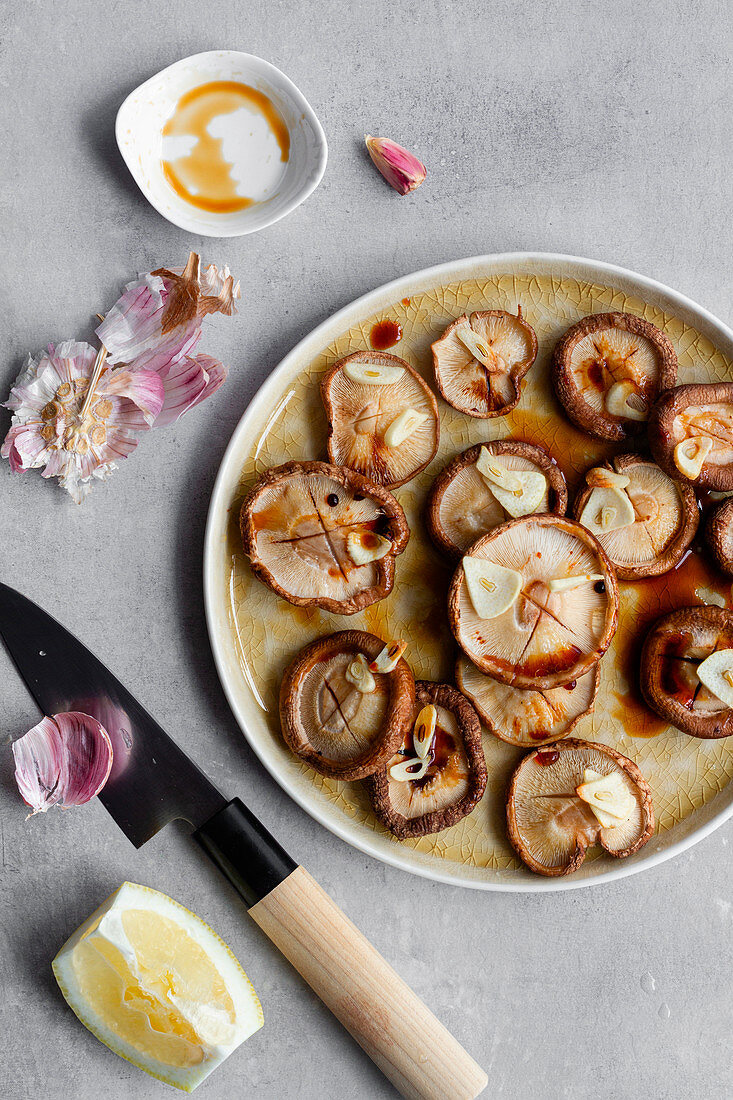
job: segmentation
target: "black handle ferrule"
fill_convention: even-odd
[[[243,898],[249,908],[267,895],[296,869],[297,865],[245,805],[236,797],[193,833],[194,837]]]

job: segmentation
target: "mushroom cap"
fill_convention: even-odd
[[[375,691],[365,695],[346,678],[346,670],[360,652],[371,662],[385,646],[375,635],[360,630],[347,630],[317,639],[302,650],[286,669],[280,690],[280,714],[283,737],[293,753],[323,775],[343,780],[361,779],[383,766],[399,748],[412,718],[415,688],[412,672],[402,657],[394,670],[388,673],[374,673]]]
[[[705,540],[718,568],[729,576],[733,576],[733,498],[730,498],[709,512],[704,530]]]
[[[715,650],[733,648],[733,611],[715,606],[694,606],[679,609],[659,618],[646,636],[642,649],[640,683],[643,696],[651,709],[682,732],[701,739],[717,739],[733,735],[733,710],[701,684],[696,671],[698,665]]]
[[[502,310],[482,311],[463,315],[450,323],[439,340],[432,344],[436,384],[445,401],[458,410],[474,418],[485,419],[503,415],[513,409],[519,401],[521,381],[536,359],[538,346],[535,331],[522,317],[520,306],[516,315]],[[456,329],[467,324],[476,336],[487,343],[493,353],[499,358],[497,371],[490,374],[456,335]]]
[[[654,458],[662,469],[673,478],[686,480],[674,462],[674,448],[685,438],[709,437],[712,441],[712,449],[705,459],[698,477],[690,480],[699,487],[720,491],[733,491],[733,382],[704,384],[698,383],[679,386],[662,395],[653,408],[649,419],[648,430],[649,442]]]
[[[624,858],[634,853],[648,841],[655,827],[650,788],[638,768],[632,761],[605,745],[569,738],[525,755],[513,774],[507,796],[507,818],[509,838],[518,855],[531,870],[546,876],[561,876],[577,870],[584,860],[587,848],[598,842],[613,857]],[[635,801],[629,819],[611,828],[602,827],[590,807],[575,794],[586,768],[605,776],[617,773],[622,777],[625,788]]]
[[[468,556],[487,560],[522,574],[522,589],[514,604],[492,620],[479,618],[469,595],[462,564],[457,567],[447,596],[450,626],[461,649],[478,668],[501,682],[520,688],[542,690],[558,687],[580,678],[596,664],[610,644],[618,622],[618,587],[613,568],[599,542],[583,526],[567,518],[544,514],[518,518],[493,529],[471,546]],[[569,591],[549,593],[547,583],[550,579],[596,573],[604,578],[602,582],[589,582]]]
[[[539,471],[546,477],[548,491],[535,511],[563,515],[566,510],[568,497],[564,474],[552,456],[540,446],[513,439],[503,439],[476,444],[453,458],[437,477],[430,491],[426,504],[426,521],[429,534],[438,549],[456,559],[461,557],[473,542],[492,528],[506,521],[509,517],[476,467],[482,448],[486,447],[492,455],[500,455],[507,469]]]
[[[455,824],[471,812],[483,796],[487,781],[487,772],[481,740],[480,722],[474,709],[463,695],[450,685],[418,680],[411,720],[399,750],[383,768],[369,776],[366,782],[375,813],[382,823],[399,839],[422,836],[440,831]],[[425,776],[418,780],[399,781],[390,776],[390,768],[413,754],[412,733],[414,722],[421,709],[432,703],[437,709],[436,733],[432,762]]]
[[[614,566],[618,579],[631,580],[664,574],[673,568],[682,558],[694,539],[699,523],[699,512],[695,495],[690,485],[671,478],[650,459],[638,454],[623,454],[606,463],[605,468],[630,477],[630,484],[622,490],[630,499],[635,515],[633,525],[597,534],[597,538]],[[575,499],[572,511],[573,517],[579,521],[593,488],[586,482]]]
[[[593,711],[600,678],[599,664],[578,679],[562,687],[542,690],[520,689],[502,683],[482,672],[464,656],[459,656],[456,663],[456,684],[473,704],[482,720],[494,735],[505,742],[523,747],[532,748],[568,736],[581,718]]]
[[[348,466],[379,484],[393,489],[407,482],[428,465],[437,451],[439,439],[439,418],[436,398],[419,374],[401,358],[387,353],[360,351],[339,360],[323,377],[320,384],[321,396],[329,422],[327,445],[329,458],[335,464]],[[372,385],[355,381],[344,372],[344,366],[351,363],[368,363],[403,368],[404,374],[400,380],[387,385]],[[396,446],[388,446],[383,436],[399,414],[410,408],[428,417],[408,438]]]
[[[659,393],[675,384],[677,375],[677,358],[673,347],[664,333],[648,321],[629,313],[613,312],[587,316],[567,330],[555,347],[552,365],[552,379],[557,396],[571,421],[584,432],[596,438],[617,441],[623,440],[642,427],[643,421],[612,415],[606,408],[607,392],[614,383],[628,381],[635,383],[640,411],[649,410]]]
[[[250,558],[251,571],[274,592],[296,606],[314,605],[335,613],[353,614],[389,595],[394,581],[394,557],[403,551],[409,539],[409,528],[402,508],[390,492],[349,469],[320,462],[291,462],[267,470],[243,500],[240,515],[240,527],[244,551]],[[378,534],[392,541],[392,550],[380,559],[356,567],[347,553],[347,537],[350,532]]]

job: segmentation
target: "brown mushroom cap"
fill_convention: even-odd
[[[706,457],[698,477],[690,480],[699,487],[720,491],[733,491],[733,382],[683,385],[662,394],[652,410],[648,424],[649,442],[654,457],[661,468],[673,478],[685,480],[674,461],[674,448],[685,438],[709,437],[712,441],[712,449]]]
[[[252,571],[262,582],[287,601],[299,606],[316,605],[334,613],[353,614],[389,595],[394,581],[394,557],[403,551],[409,539],[409,528],[402,508],[390,492],[349,469],[320,462],[291,462],[267,470],[245,498],[240,513],[240,527],[245,554],[249,555]],[[347,552],[347,537],[352,532],[363,535],[366,540],[378,535],[392,541],[392,550],[383,558],[356,567]]]
[[[439,440],[439,418],[436,398],[425,382],[407,362],[395,355],[371,351],[360,351],[340,360],[326,373],[321,382],[321,396],[329,422],[327,446],[329,457],[333,463],[354,469],[378,484],[394,488],[407,482],[428,465],[436,453]],[[366,363],[403,368],[403,375],[399,381],[384,386],[357,382],[347,376],[343,368],[349,363]],[[387,446],[385,434],[398,415],[410,409],[429,417],[406,439],[397,446]]]
[[[569,736],[581,718],[593,711],[600,678],[598,664],[588,673],[562,687],[540,691],[519,689],[500,682],[482,672],[464,656],[459,656],[456,665],[456,684],[473,704],[482,720],[494,735],[507,743],[531,748]]]
[[[598,662],[615,634],[618,618],[618,587],[612,565],[597,540],[583,526],[567,518],[546,514],[519,518],[493,529],[470,548],[468,556],[484,559],[522,574],[522,588],[516,601],[508,610],[492,619],[482,619],[475,610],[468,591],[462,564],[457,567],[448,594],[448,609],[451,628],[460,647],[477,667],[499,681],[519,688],[543,690],[558,687],[580,678]],[[604,579],[600,582],[588,582],[570,591],[549,593],[546,582],[550,579],[596,573]]]
[[[718,567],[729,576],[733,576],[733,499],[732,497],[710,511],[704,529],[705,540]]]
[[[467,700],[454,687],[418,680],[412,716],[400,749],[388,762],[386,766],[369,777],[365,782],[377,817],[399,839],[422,836],[440,831],[455,824],[471,812],[483,796],[488,781],[478,716]],[[390,768],[413,755],[412,729],[421,708],[430,704],[437,708],[436,734],[432,754],[432,762],[425,776],[418,780],[397,781],[390,774]]]
[[[605,468],[630,477],[630,484],[620,491],[628,496],[634,510],[635,520],[631,525],[596,535],[621,580],[631,580],[664,574],[673,568],[682,558],[692,542],[699,524],[699,512],[694,492],[689,485],[671,478],[649,459],[639,454],[623,454],[604,464]],[[574,501],[572,513],[578,521],[594,489],[587,480]]]
[[[500,310],[482,311],[463,315],[448,325],[440,339],[432,344],[436,383],[441,394],[448,404],[472,417],[483,419],[504,415],[515,407],[519,400],[522,379],[535,361],[537,354],[537,338],[533,329],[522,317],[520,306],[516,315]],[[490,372],[476,359],[456,334],[458,327],[469,325],[474,334],[487,345],[496,359],[495,370]]]
[[[715,606],[694,606],[682,608],[658,618],[646,637],[642,650],[640,684],[643,696],[651,709],[682,732],[701,739],[715,739],[733,735],[733,710],[709,691],[697,678],[697,666],[715,650],[733,648],[733,611]]]
[[[632,761],[605,745],[569,738],[526,755],[513,774],[507,796],[507,818],[509,838],[518,855],[531,870],[546,876],[561,876],[577,870],[584,860],[587,848],[598,842],[613,857],[624,858],[639,850],[649,839],[655,827],[650,788],[638,768]],[[622,776],[625,787],[634,800],[634,807],[628,820],[612,828],[602,827],[590,807],[576,795],[576,789],[583,781],[583,774],[586,767],[605,777],[615,772]]]
[[[385,646],[383,641],[371,634],[356,630],[348,630],[317,639],[299,653],[286,670],[280,691],[280,713],[283,736],[293,753],[323,775],[343,780],[361,779],[383,766],[399,748],[411,721],[415,694],[414,678],[405,660],[401,657],[392,673],[373,673],[377,690],[365,695],[346,678],[346,670],[360,652],[371,662]]]
[[[553,353],[552,378],[557,395],[571,421],[583,431],[596,438],[619,441],[643,427],[643,421],[610,414],[606,407],[607,393],[614,383],[629,381],[636,385],[634,400],[640,414],[647,414],[659,393],[675,384],[678,364],[674,349],[665,334],[648,321],[629,313],[613,312],[587,316],[570,328],[557,343]]]
[[[461,557],[473,542],[492,528],[511,518],[492,492],[489,484],[475,468],[483,446],[493,455],[500,455],[507,469],[539,471],[546,477],[548,491],[535,511],[563,515],[567,507],[567,488],[562,471],[550,454],[539,446],[513,439],[503,439],[476,444],[452,459],[434,481],[426,503],[426,521],[429,533],[437,548],[455,558]]]

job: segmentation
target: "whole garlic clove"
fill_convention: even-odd
[[[409,407],[399,414],[389,425],[384,436],[384,442],[389,447],[398,447],[415,432],[422,424],[431,419],[429,415]]]
[[[112,765],[113,749],[108,733],[96,719],[82,712],[63,712],[51,717],[45,717],[12,745],[15,764],[15,777],[21,796],[32,809],[31,816],[57,805],[63,808],[84,804],[97,795],[107,780]]]
[[[713,440],[706,436],[690,437],[683,440],[675,446],[673,454],[674,463],[679,471],[688,479],[694,480],[699,476],[706,459],[713,446]]]
[[[392,549],[392,543],[389,539],[370,531],[365,532],[350,532],[346,539],[347,552],[354,565],[361,566],[381,559],[388,555]]]
[[[420,160],[406,149],[390,139],[365,135],[365,142],[372,161],[385,180],[401,195],[406,195],[420,186],[426,177],[426,168]]]

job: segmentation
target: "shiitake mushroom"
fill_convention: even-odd
[[[353,614],[389,595],[394,582],[395,556],[403,551],[409,539],[409,528],[402,508],[389,491],[349,469],[320,462],[293,462],[267,470],[246,497],[240,511],[240,526],[244,552],[249,556],[252,572],[275,593],[296,606],[314,605],[338,614]]]
[[[587,316],[567,330],[555,347],[552,362],[552,380],[556,394],[571,421],[584,432],[599,439],[621,441],[643,428],[655,400],[662,391],[675,385],[678,365],[674,348],[664,333],[648,321],[629,313],[613,312]]]
[[[507,822],[509,839],[520,858],[532,871],[545,876],[562,876],[576,871],[583,862],[588,848],[598,843],[612,856],[624,859],[639,850],[651,837],[655,827],[650,788],[639,769],[632,761],[605,745],[568,738],[527,754],[514,771],[507,794]],[[596,785],[595,793],[587,788],[592,784]]]
[[[698,383],[679,386],[663,394],[653,408],[648,424],[649,443],[655,460],[670,477],[690,481],[701,488],[725,492],[733,490],[733,381],[707,384]]]
[[[733,498],[729,498],[710,510],[704,528],[705,541],[718,568],[727,575],[733,577]]]
[[[437,402],[430,388],[405,360],[387,353],[360,351],[339,360],[322,378],[320,389],[329,424],[327,447],[331,462],[356,470],[376,483],[391,488],[399,487],[417,475],[434,457],[439,443],[439,422]]]
[[[412,716],[401,745],[385,766],[368,777],[365,781],[376,816],[399,840],[437,832],[454,825],[472,811],[483,796],[486,787],[487,775],[478,716],[466,698],[452,686],[418,680]],[[433,736],[423,740],[424,749],[420,751],[420,732],[417,727],[428,708],[435,708]]]

